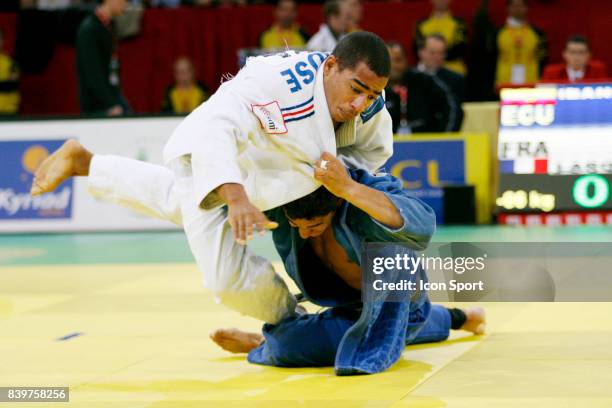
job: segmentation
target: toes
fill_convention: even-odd
[[[227,340],[232,337],[231,336],[230,330],[226,329],[218,329],[216,330],[210,334],[210,338],[217,342]]]
[[[222,340],[223,338],[223,334],[220,330],[216,330],[216,331],[211,333],[210,336],[210,337],[213,341],[218,342]]]

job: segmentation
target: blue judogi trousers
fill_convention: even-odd
[[[249,353],[248,359],[250,363],[289,367],[334,366],[336,353],[347,330],[357,322],[360,313],[356,310],[339,307],[334,307],[317,314],[307,314],[283,320],[277,325],[266,324],[262,327],[265,340],[261,345]],[[451,317],[449,312],[445,307],[427,302],[421,305],[421,310],[411,311],[406,340],[406,344],[416,344],[442,341],[448,338],[451,326]],[[426,316],[425,321],[419,321],[419,315]]]

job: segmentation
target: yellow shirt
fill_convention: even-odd
[[[451,15],[449,12],[441,16],[431,16],[427,19],[422,21],[417,28],[421,39],[433,34],[438,34],[444,37],[447,43],[449,49],[455,46],[466,42],[466,31],[465,24]],[[465,76],[467,70],[465,63],[462,59],[456,59],[451,61],[447,61],[446,68],[450,69]]]
[[[172,87],[168,92],[168,98],[170,106],[164,109],[170,110],[175,113],[182,113],[186,114],[191,112],[208,98],[208,95],[202,87],[195,85],[188,88],[180,88],[176,86]]]
[[[20,95],[18,90],[0,91],[0,114],[14,114],[18,112],[20,101]],[[0,54],[0,81],[12,81],[18,79],[19,72],[13,60],[7,54]]]
[[[540,37],[536,31],[528,25],[523,25],[519,27],[511,27],[506,25],[499,32],[497,38],[498,55],[496,75],[496,84],[515,84],[536,82],[539,78],[539,60],[541,56]]]
[[[284,48],[287,46],[291,48],[301,48],[306,46],[307,41],[298,25],[294,25],[291,29],[285,30],[281,29],[276,23],[262,34],[260,40],[259,48],[269,49]]]

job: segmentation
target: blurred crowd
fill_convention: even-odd
[[[216,7],[233,6],[245,6],[251,4],[276,4],[275,0],[125,0],[131,6],[152,8],[152,7],[175,8],[186,6]],[[21,9],[30,9],[32,8],[44,10],[55,10],[71,8],[86,7],[100,3],[100,0],[0,0],[0,10],[7,11],[15,11]],[[318,3],[321,1],[314,0],[303,2]]]
[[[545,33],[529,21],[528,0],[505,0],[507,17],[502,26],[495,26],[489,17],[487,0],[483,0],[471,24],[453,14],[451,0],[431,0],[431,13],[416,23],[410,49],[405,49],[400,39],[387,39],[392,63],[391,76],[385,93],[387,107],[393,119],[394,131],[400,133],[458,131],[461,127],[463,116],[462,104],[466,101],[495,100],[499,87],[518,86],[544,81],[584,81],[604,79],[608,76],[606,65],[592,57],[588,38],[574,34],[567,39],[560,64],[547,64],[549,54]],[[117,51],[118,39],[138,29],[133,17],[116,24],[128,12],[146,7],[177,7],[183,5],[205,5],[244,4],[244,0],[182,0],[21,0],[20,7],[35,7],[47,9],[90,5],[94,11],[80,21],[76,35],[77,66],[81,113],[114,116],[130,113],[131,109],[121,89],[119,60]],[[322,5],[323,22],[315,33],[308,33],[299,23],[297,0],[276,0],[273,24],[260,34],[257,46],[267,52],[289,48],[331,52],[343,35],[360,29],[364,12],[361,0],[329,0]],[[198,80],[193,62],[186,56],[175,61],[173,81],[169,79],[164,98],[160,103],[160,112],[187,114],[210,96],[210,90]],[[19,101],[18,87],[19,69],[9,55],[2,51],[2,36],[0,31],[0,113],[14,113],[18,111]]]

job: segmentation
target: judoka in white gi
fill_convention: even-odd
[[[318,52],[286,53],[250,59],[234,78],[224,83],[214,95],[186,118],[173,133],[164,150],[165,167],[116,156],[94,155],[76,141],[69,141],[42,164],[36,174],[31,193],[35,195],[50,191],[70,176],[88,176],[88,190],[95,196],[183,226],[205,285],[222,304],[270,324],[295,314],[296,300],[268,261],[251,253],[245,244],[255,233],[276,227],[262,212],[285,204],[313,192],[321,185],[313,178],[313,165],[325,151],[334,154],[347,166],[375,171],[392,155],[392,130],[390,117],[384,106],[382,93],[389,76],[389,55],[384,42],[373,33],[357,32],[343,38],[330,56]]]

